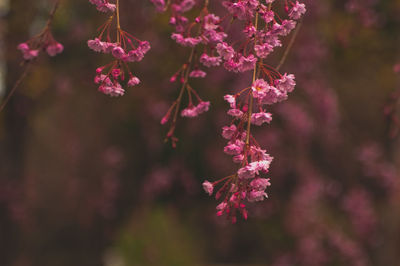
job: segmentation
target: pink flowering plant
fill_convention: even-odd
[[[173,0],[167,3],[162,0],[151,0],[159,12],[170,11],[170,23],[175,30],[170,37],[178,44],[190,48],[189,58],[170,78],[171,82],[179,81],[181,85],[178,96],[161,120],[161,124],[170,124],[166,139],[175,147],[178,140],[175,133],[178,116],[193,118],[209,110],[210,102],[204,101],[190,83],[191,78],[205,78],[207,74],[201,66],[209,68],[221,65],[230,72],[238,73],[253,72],[253,83],[234,95],[228,94],[224,96],[230,107],[227,113],[232,119],[230,125],[223,127],[222,136],[229,141],[224,149],[225,153],[233,156],[233,161],[239,165],[237,172],[212,183],[208,181],[203,183],[204,190],[211,195],[216,184],[223,183],[216,193],[216,200],[223,200],[217,207],[219,217],[224,213],[235,223],[237,211],[247,220],[247,212],[245,202],[263,201],[267,196],[266,189],[270,184],[269,180],[261,176],[267,173],[273,158],[259,145],[251,133],[251,125],[260,126],[271,122],[273,116],[267,111],[268,106],[287,99],[288,93],[292,92],[296,83],[293,74],[280,74],[279,69],[283,62],[276,68],[264,62],[274,48],[282,46],[281,38],[289,35],[306,10],[303,3],[285,0],[283,4],[287,19],[281,18],[273,7],[275,0],[260,1],[256,0],[222,1],[224,14],[220,16],[209,11],[209,0],[205,0],[200,10],[192,20],[185,15],[196,6],[195,0]],[[99,11],[112,14],[101,28],[99,36],[88,42],[88,47],[97,52],[112,54],[114,60],[108,64],[100,67],[96,71],[95,83],[100,85],[98,90],[113,97],[125,94],[121,84],[129,75],[127,86],[136,86],[140,80],[130,72],[127,62],[141,61],[150,47],[148,42],[140,40],[120,28],[119,0],[114,3],[104,0],[89,0]],[[110,34],[114,19],[116,19],[116,40],[113,40]],[[186,92],[188,101],[186,107],[182,107],[183,96]],[[239,38],[232,29],[233,23],[241,32]]]
[[[267,196],[266,190],[270,183],[270,179],[263,176],[268,173],[273,158],[258,143],[252,133],[252,126],[260,126],[271,123],[272,115],[268,110],[270,105],[284,101],[293,90],[296,84],[294,75],[279,72],[297,33],[294,33],[291,41],[288,45],[278,66],[274,67],[266,63],[269,54],[282,45],[282,38],[290,34],[306,11],[304,4],[298,1],[250,0],[228,0],[222,2],[221,15],[209,11],[209,0],[205,0],[198,3],[194,0],[172,0],[166,3],[162,0],[150,0],[159,12],[170,12],[169,24],[175,29],[171,37],[177,44],[190,49],[188,60],[171,76],[170,82],[179,82],[181,86],[177,97],[161,120],[161,124],[170,124],[165,141],[170,141],[175,148],[177,139],[175,133],[178,116],[192,118],[196,117],[210,109],[210,102],[203,100],[199,93],[192,85],[192,79],[206,78],[208,69],[221,66],[227,71],[244,75],[251,71],[252,83],[247,87],[234,94],[227,94],[223,97],[229,106],[227,113],[231,119],[230,123],[222,128],[222,136],[228,141],[223,152],[234,157],[232,161],[238,165],[237,172],[214,182],[206,181],[202,185],[208,194],[212,196],[215,186],[219,186],[215,193],[215,198],[220,201],[217,207],[217,216],[225,215],[235,224],[238,212],[247,220],[246,202],[263,201]],[[109,63],[97,68],[94,80],[100,92],[113,97],[125,95],[125,87],[133,87],[141,82],[130,70],[129,63],[141,61],[150,49],[150,42],[141,40],[121,28],[120,19],[120,0],[88,0],[99,11],[110,16],[99,28],[97,37],[87,41],[88,48],[96,52],[111,55],[112,59]],[[51,57],[63,51],[63,46],[54,40],[49,30],[50,19],[43,32],[30,41],[19,45],[18,49],[22,51],[25,61],[37,57],[40,48],[44,49]],[[197,13],[191,11],[201,2],[200,8]],[[186,105],[182,102],[187,99]],[[55,11],[50,15],[51,19]]]
[[[36,261],[46,265],[114,264],[137,265],[255,264],[276,266],[377,265],[395,265],[400,260],[399,249],[400,197],[398,135],[400,131],[400,66],[394,41],[400,25],[397,3],[374,0],[317,1],[307,0],[225,0],[221,1],[183,0],[118,1],[114,0],[61,1],[56,13],[51,9],[58,0],[36,1],[12,0],[5,12],[6,16],[3,54],[6,71],[0,71],[4,79],[0,92],[12,93],[20,84],[24,85],[0,114],[0,204],[4,246],[0,265],[34,265]],[[69,53],[54,58],[62,49],[60,41]]]

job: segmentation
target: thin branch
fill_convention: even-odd
[[[54,16],[58,8],[61,1],[62,0],[57,0],[54,5],[51,11],[50,11],[48,19],[46,24],[47,28],[52,22],[54,18]]]
[[[11,97],[19,86],[28,73],[29,72],[28,70],[32,64],[30,60],[25,66],[23,71],[18,79],[15,83],[13,87],[8,94],[4,100],[0,107],[0,112],[2,111],[10,99]]]
[[[300,21],[297,26],[289,42],[279,63],[276,68],[277,71],[279,71],[279,70],[282,66],[286,60],[289,53],[292,47],[300,29],[302,25],[302,21]]]

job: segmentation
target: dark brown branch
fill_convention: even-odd
[[[10,99],[13,94],[14,94],[16,90],[19,86],[28,73],[29,69],[32,64],[32,61],[31,61],[26,64],[25,63],[24,69],[17,81],[15,82],[13,87],[8,94],[4,100],[0,107],[0,112],[2,111]]]

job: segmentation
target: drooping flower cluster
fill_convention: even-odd
[[[225,40],[221,40],[213,45],[209,45],[210,53],[203,53],[200,58],[200,62],[207,67],[222,64],[227,71],[238,72],[245,72],[253,69],[253,81],[251,86],[233,95],[227,94],[224,98],[229,104],[230,108],[226,113],[233,118],[230,125],[223,127],[222,136],[229,141],[224,149],[225,153],[233,156],[233,161],[239,164],[238,170],[233,174],[212,183],[208,181],[204,182],[203,186],[206,192],[211,195],[215,185],[224,182],[215,195],[217,200],[223,200],[217,207],[217,215],[226,214],[232,222],[236,222],[236,214],[240,213],[247,220],[246,202],[261,201],[267,197],[265,190],[270,184],[269,179],[263,178],[262,174],[268,173],[272,158],[258,144],[251,133],[251,125],[259,126],[272,121],[272,116],[267,110],[267,106],[287,99],[288,95],[295,87],[294,74],[280,74],[278,70],[262,61],[277,47],[282,46],[280,38],[288,35],[296,27],[296,22],[305,12],[305,5],[298,2],[285,2],[285,9],[289,19],[282,20],[272,8],[273,1],[267,1],[267,6],[256,0],[245,0],[243,1],[226,1],[222,3],[234,21],[239,20],[244,21],[242,30],[245,40],[241,43],[234,39],[229,45],[229,37]]]
[[[49,56],[53,57],[62,52],[64,49],[63,45],[55,40],[48,29],[45,34],[42,36],[31,39],[26,42],[19,44],[17,48],[22,52],[24,60],[28,61],[38,57],[40,50],[44,50]]]
[[[127,63],[131,62],[138,62],[142,60],[144,56],[150,49],[150,44],[146,41],[142,41],[125,31],[121,29],[119,21],[119,2],[113,4],[105,0],[89,0],[89,2],[95,5],[100,12],[113,12],[110,17],[100,29],[100,33],[98,37],[88,41],[88,47],[93,50],[100,53],[111,54],[114,58],[114,60],[108,64],[97,68],[94,82],[99,85],[98,90],[103,93],[110,96],[122,96],[125,92],[121,84],[125,82],[128,87],[132,87],[140,83],[139,78],[132,74]],[[116,18],[116,39],[114,42],[110,35],[111,27]]]
[[[58,6],[58,2],[54,7],[50,14],[49,18],[45,26],[41,32],[32,38],[25,42],[19,44],[17,47],[21,52],[25,61],[31,61],[39,56],[40,51],[46,52],[49,56],[53,57],[63,52],[64,48],[62,44],[56,41],[53,36],[51,30],[51,24],[56,10]]]
[[[198,62],[199,58],[196,49],[201,45],[215,45],[217,41],[222,41],[226,36],[219,24],[221,19],[217,16],[208,12],[208,1],[206,0],[203,7],[193,22],[189,23],[189,19],[183,15],[195,6],[195,0],[182,0],[184,1],[175,0],[170,4],[171,14],[169,22],[175,28],[175,32],[170,37],[180,45],[191,48],[191,52],[188,61],[181,66],[175,74],[171,77],[170,81],[174,82],[178,80],[182,84],[178,98],[172,104],[170,108],[162,119],[160,124],[165,124],[171,120],[170,124],[170,128],[167,134],[167,139],[170,139],[174,148],[178,139],[174,135],[178,113],[183,117],[195,117],[209,110],[210,102],[202,100],[197,92],[190,84],[190,78],[205,78],[207,74],[204,70],[200,69]],[[152,1],[160,12],[165,10],[165,3],[160,1]],[[186,92],[188,96],[188,102],[187,106],[181,110],[182,95]],[[193,101],[193,95],[197,101],[197,106]],[[193,38],[193,31],[195,36]]]
[[[217,215],[221,215],[225,213],[232,219],[232,223],[236,221],[236,212],[240,212],[245,219],[247,219],[247,212],[244,202],[263,201],[267,196],[265,190],[270,184],[269,179],[262,178],[262,173],[267,174],[273,158],[262,149],[250,132],[250,126],[255,125],[259,126],[270,123],[272,119],[272,115],[266,111],[268,105],[280,102],[286,99],[289,92],[293,91],[295,85],[294,76],[290,74],[281,75],[277,72],[265,72],[273,74],[277,77],[272,81],[268,82],[263,79],[256,79],[251,86],[234,95],[227,94],[223,97],[229,104],[230,108],[227,112],[233,119],[230,125],[222,127],[222,136],[229,141],[224,148],[224,152],[229,155],[233,156],[233,162],[240,165],[236,173],[232,175],[212,183],[208,181],[204,182],[203,186],[207,193],[212,194],[212,188],[221,182],[225,182],[221,187],[216,194],[216,200],[220,199],[223,194],[225,195],[221,202],[217,207]]]

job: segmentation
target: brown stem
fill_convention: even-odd
[[[56,0],[56,1],[52,9],[49,14],[48,21],[47,19],[46,27],[49,27],[51,24],[54,18],[54,16],[59,6],[61,0]]]
[[[119,8],[119,0],[117,0],[116,3],[116,10],[117,26],[117,43],[121,42],[120,41],[120,23]]]
[[[300,29],[302,25],[302,21],[300,21],[297,26],[289,42],[279,63],[276,68],[277,71],[279,71],[279,70],[282,66],[286,60],[291,49],[297,36]]]
[[[251,91],[250,94],[250,102],[248,108],[248,120],[246,136],[246,146],[248,149],[250,137],[251,119],[253,104],[253,95]],[[257,69],[257,65],[256,63],[254,67],[253,74],[252,83],[254,83],[256,76]],[[257,31],[258,23],[258,12],[256,15],[255,22],[255,27]],[[255,37],[254,44],[255,46],[257,42],[256,38]]]
[[[182,97],[188,81],[188,77],[190,72],[190,67],[194,55],[195,47],[193,47],[190,54],[188,62],[186,67],[186,71],[184,77],[184,81],[182,84],[179,95],[176,101],[176,106],[172,123],[173,128],[174,127],[176,123],[180,106]]]
[[[8,94],[4,100],[0,107],[0,112],[2,111],[10,99],[13,94],[14,94],[16,90],[19,86],[24,78],[25,78],[32,63],[32,61],[29,61],[25,66],[23,71],[17,81],[15,82],[13,87]]]
[[[173,120],[172,120],[170,129],[169,130],[166,139],[165,137],[165,142],[170,138],[171,138],[174,147],[174,133],[179,112],[182,98],[187,85],[192,63],[195,52],[195,47],[196,46],[192,47],[188,62],[187,61],[186,68],[182,71],[184,71],[184,79],[180,90],[179,95],[174,104],[176,104],[174,112]],[[209,1],[210,0],[205,0],[204,6],[203,10],[204,10],[208,7]],[[199,35],[201,31],[201,27],[199,27],[198,32]]]

